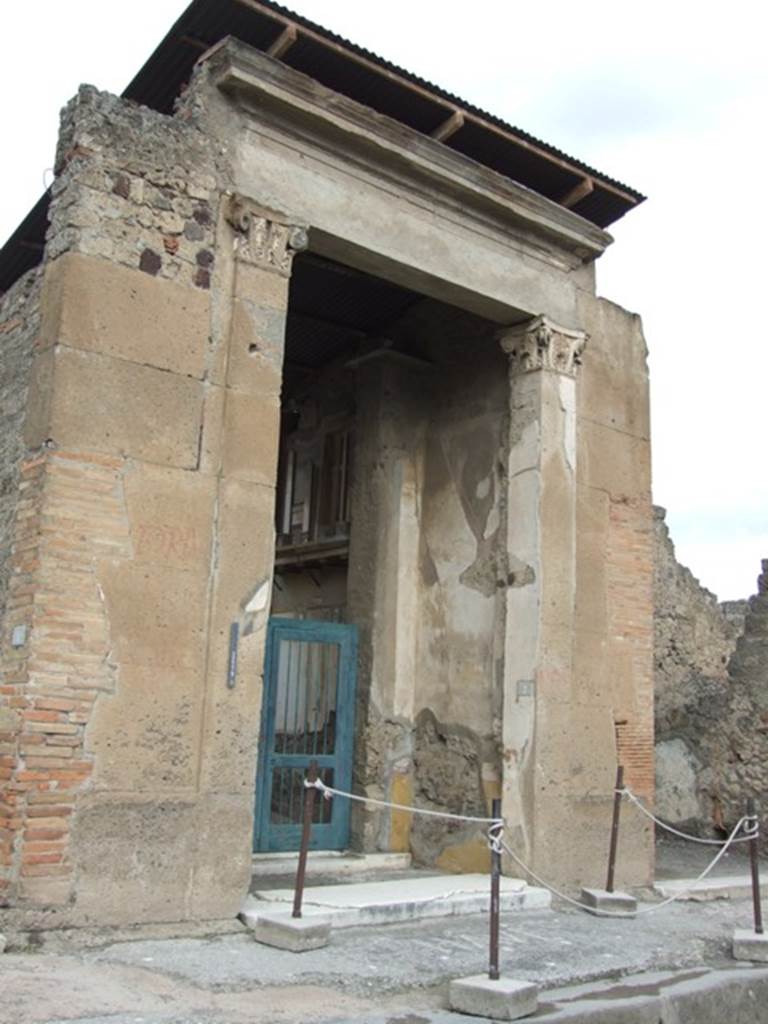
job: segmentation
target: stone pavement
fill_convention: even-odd
[[[0,1024],[235,1024],[311,1022],[326,1024],[444,1024],[476,1019],[451,1015],[445,1008],[449,979],[482,972],[487,966],[487,917],[477,916],[340,930],[325,949],[297,955],[258,945],[245,930],[227,925],[220,934],[178,938],[127,937],[88,948],[85,933],[54,937],[39,951],[9,952],[0,958]],[[531,1020],[577,1022],[585,1020],[655,1024],[662,1020],[708,1024],[768,1022],[768,970],[734,962],[729,953],[733,929],[750,925],[749,900],[723,900],[704,903],[680,903],[632,920],[597,919],[567,907],[509,913],[503,917],[501,946],[502,974],[537,982],[542,988],[539,1013]],[[692,1015],[682,1013],[672,997],[681,985],[699,1003]],[[663,996],[674,1008],[667,1017],[658,1009]],[[720,1017],[703,1014],[704,1004]]]

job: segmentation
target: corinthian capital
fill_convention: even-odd
[[[235,231],[235,255],[243,261],[275,271],[286,277],[290,274],[293,256],[307,248],[308,243],[307,232],[304,227],[283,223],[267,216],[255,206],[239,196],[232,196],[226,218]]]
[[[551,370],[574,378],[589,336],[585,332],[561,327],[542,315],[523,324],[503,329],[499,335],[501,346],[510,358],[510,366],[513,373],[524,373],[539,370]]]

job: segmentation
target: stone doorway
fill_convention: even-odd
[[[497,324],[423,293],[311,251],[294,257],[286,321],[275,520],[276,540],[271,620],[353,625],[360,633],[353,752],[355,789],[402,803],[420,802],[482,814],[499,773],[492,722],[500,697],[493,685],[503,613],[489,553],[500,540],[504,434],[508,401],[506,359],[497,341]],[[444,829],[415,824],[402,812],[373,811],[352,807],[351,849],[409,852],[414,838],[420,860],[433,861],[445,844]],[[449,866],[474,868],[486,855],[482,842]],[[476,681],[473,695],[452,694],[446,678],[466,679],[468,674]],[[468,612],[474,621],[468,632],[461,621]],[[468,715],[458,706],[468,699],[474,707]],[[457,722],[473,722],[466,731]]]

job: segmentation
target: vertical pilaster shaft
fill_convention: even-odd
[[[505,642],[504,701],[502,732],[504,751],[503,814],[512,828],[511,836],[525,855],[535,855],[535,832],[543,792],[550,790],[559,770],[554,757],[568,757],[564,751],[558,755],[553,739],[557,710],[570,700],[576,552],[575,522],[576,504],[576,373],[586,341],[585,333],[559,327],[539,316],[530,323],[504,331],[500,342],[510,358],[510,419],[507,508],[508,523],[507,538],[508,579]],[[543,762],[534,753],[535,744],[548,752]]]

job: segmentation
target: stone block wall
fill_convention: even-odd
[[[253,785],[261,692],[262,653],[273,558],[274,474],[288,268],[273,246],[263,259],[250,243],[250,218],[231,208],[215,153],[190,114],[165,117],[85,87],[64,112],[45,261],[39,272],[40,314],[33,298],[24,309],[34,353],[23,433],[15,429],[18,467],[6,619],[0,654],[0,735],[3,783],[0,882],[16,909],[9,919],[25,926],[232,917],[249,881]],[[230,622],[241,624],[240,666],[233,688],[226,686]],[[12,648],[8,628],[19,621],[28,626],[24,645]],[[3,306],[15,316],[15,292]]]

